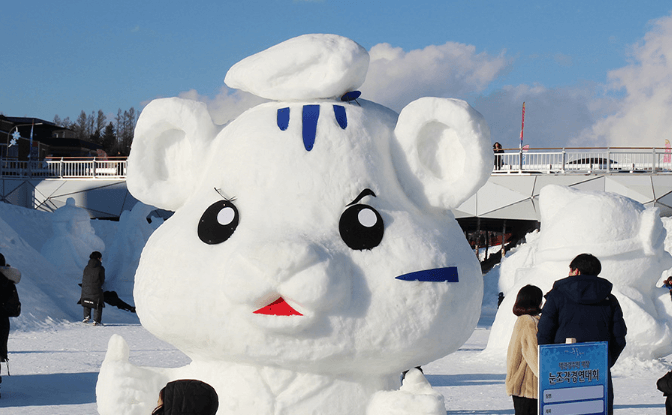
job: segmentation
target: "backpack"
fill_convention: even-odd
[[[2,311],[9,317],[18,317],[21,312],[21,305],[16,287],[14,283],[12,283],[7,287],[12,291],[7,299],[2,305]]]

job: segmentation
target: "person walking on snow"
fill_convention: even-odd
[[[94,309],[94,326],[102,325],[102,313],[104,305],[104,295],[102,287],[105,281],[105,269],[102,265],[102,253],[95,251],[90,254],[88,263],[83,272],[81,299],[80,299],[83,310],[84,323],[88,323],[91,318],[91,310]]]

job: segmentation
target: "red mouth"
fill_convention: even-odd
[[[253,312],[255,314],[271,315],[280,316],[302,316],[302,314],[293,309],[293,308],[281,297],[272,303]]]

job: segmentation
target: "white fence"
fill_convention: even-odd
[[[634,173],[672,173],[672,154],[670,149],[656,148],[563,148],[561,149],[532,149],[524,151],[517,149],[507,149],[502,153],[495,155],[495,167],[492,174],[516,174],[527,173],[560,174],[611,173],[621,172]],[[89,179],[104,178],[125,179],[127,166],[125,159],[103,159],[61,158],[30,162],[7,159],[0,160],[0,177],[55,178]]]
[[[564,148],[554,149],[506,150],[502,153],[495,155],[495,167],[492,174],[535,173],[555,174],[610,173],[624,172],[633,173],[657,173],[672,172],[672,154],[670,149],[652,148]]]
[[[61,158],[59,159],[47,159],[40,161],[22,161],[7,159],[0,160],[0,176],[4,177],[47,178],[69,178],[76,179],[117,178],[126,178],[126,159],[103,159]]]

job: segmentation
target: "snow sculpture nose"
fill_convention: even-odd
[[[280,284],[298,273],[322,261],[322,258],[318,253],[315,245],[307,242],[291,241],[275,241],[265,243],[261,245],[251,247],[243,254],[249,263],[261,273],[263,277],[273,284]]]

